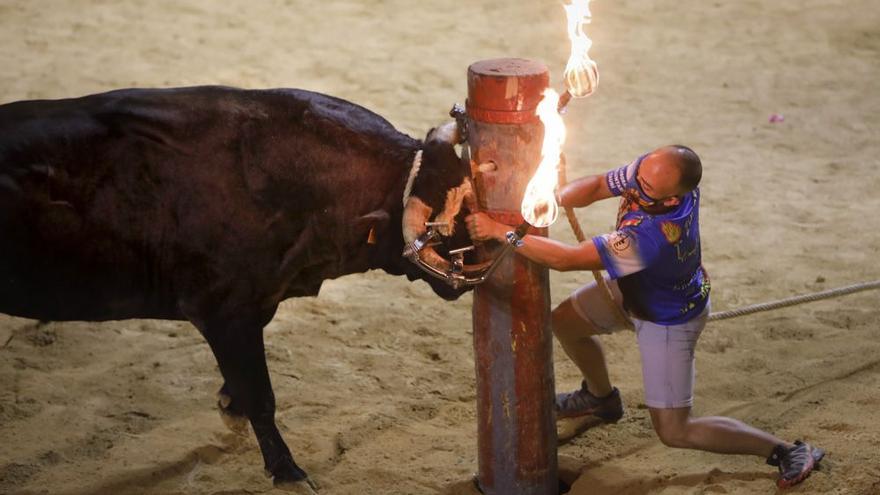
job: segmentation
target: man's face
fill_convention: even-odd
[[[639,205],[649,213],[669,208],[680,204],[679,190],[680,172],[667,151],[660,149],[649,154],[641,161],[636,178],[640,192]]]

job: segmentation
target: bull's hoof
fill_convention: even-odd
[[[311,495],[317,493],[319,486],[312,480],[308,477],[307,473],[300,468],[293,462],[292,465],[286,466],[285,469],[278,470],[273,476],[273,482],[275,487],[282,490]]]
[[[275,487],[277,489],[302,495],[317,495],[318,491],[318,485],[309,478],[301,481],[280,481],[276,478],[273,482]]]
[[[218,396],[218,408],[222,420],[228,429],[237,435],[245,437],[249,435],[248,427],[249,423],[247,417],[237,414],[229,409],[231,402],[231,398],[221,392]]]

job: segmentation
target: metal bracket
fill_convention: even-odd
[[[507,244],[495,259],[489,265],[473,275],[467,275],[464,271],[464,254],[475,249],[473,245],[449,251],[452,260],[450,269],[445,271],[431,265],[422,260],[418,253],[424,248],[439,242],[440,234],[430,226],[424,233],[404,248],[403,256],[430,275],[445,282],[455,289],[478,285],[488,280],[506,256],[513,251],[513,246]]]
[[[473,245],[449,251],[450,256],[452,256],[452,274],[459,274],[463,273],[464,261],[464,253],[467,252],[472,251],[475,249]]]
[[[404,248],[403,255],[412,262],[417,264],[421,263],[418,253],[428,245],[435,242],[439,242],[440,236],[438,232],[433,227],[429,227],[426,232],[421,235]]]
[[[466,110],[462,104],[455,103],[449,113],[449,115],[455,119],[458,130],[459,138],[459,143],[455,144],[465,143],[468,139],[468,118]]]

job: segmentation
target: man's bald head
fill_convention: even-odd
[[[681,196],[695,189],[700,182],[702,171],[700,159],[693,150],[685,146],[679,145],[672,145],[657,149],[645,156],[642,161],[636,178],[645,195],[658,202],[660,207],[669,207],[679,204]],[[642,205],[644,210],[647,205]]]
[[[674,144],[669,146],[665,146],[654,151],[662,160],[678,169],[678,194],[684,194],[692,191],[700,185],[700,180],[703,176],[703,165],[700,161],[700,157],[691,149],[686,146],[678,144]]]
[[[700,158],[691,148],[681,145],[672,145],[660,149],[666,157],[669,160],[677,166],[680,174],[679,182],[680,194],[684,194],[697,188],[700,182],[702,174],[702,167]]]

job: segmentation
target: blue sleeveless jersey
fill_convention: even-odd
[[[641,209],[637,200],[640,190],[635,179],[642,157],[630,164],[608,172],[604,178],[612,194],[622,197],[616,231],[595,237],[592,240],[610,277],[617,280],[624,299],[624,306],[634,317],[663,325],[681,324],[699,315],[707,305],[710,289],[709,279],[701,265],[699,226],[699,188],[684,195],[680,205],[663,214],[652,215]]]

